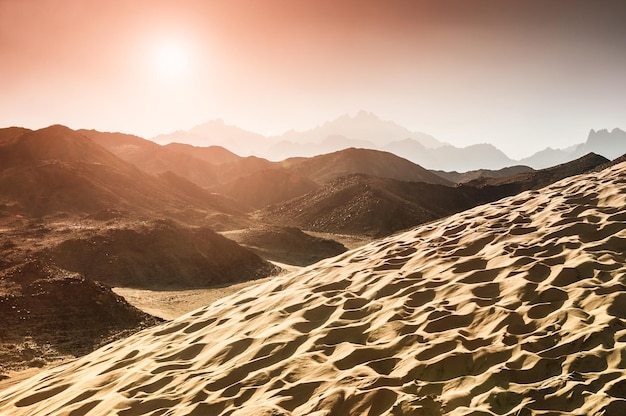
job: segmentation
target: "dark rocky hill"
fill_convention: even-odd
[[[454,183],[466,183],[470,181],[485,178],[501,178],[508,177],[522,173],[532,172],[535,170],[527,166],[517,165],[496,170],[484,169],[475,170],[464,172],[450,171],[452,172],[442,171],[433,171],[438,175]]]
[[[272,227],[263,227],[246,230],[232,238],[241,244],[249,248],[261,256],[270,260],[292,265],[305,266],[329,257],[333,257],[346,251],[346,247],[340,243],[332,240],[316,237],[304,232],[297,228],[291,227],[276,226]]]
[[[32,260],[0,271],[0,356],[0,373],[30,367],[40,367],[48,362],[71,356],[85,355],[104,343],[123,337],[161,321],[142,312],[132,306],[106,286],[40,260]]]
[[[67,270],[80,273],[90,279],[100,281],[112,286],[118,286],[152,288],[179,288],[208,287],[216,285],[257,279],[277,273],[278,269],[247,249],[207,228],[190,228],[181,226],[172,221],[153,221],[119,227],[110,227],[75,238],[67,238],[59,243],[40,251],[38,255]]]
[[[267,208],[260,213],[261,217],[270,222],[295,226],[307,230],[340,233],[382,236],[426,222],[441,218],[479,205],[517,194],[526,190],[537,189],[567,177],[590,171],[606,162],[606,158],[593,154],[552,168],[520,174],[502,178],[482,178],[456,186],[449,186],[416,182],[408,182],[362,175],[347,176],[336,180],[313,192],[279,205]]]
[[[539,170],[521,173],[515,175],[498,178],[492,178],[484,177],[469,181],[465,184],[476,187],[506,187],[510,189],[511,195],[525,190],[538,189],[565,178],[587,172],[610,161],[604,157],[594,153],[590,153],[572,161],[548,168]]]
[[[344,234],[362,234],[378,237],[422,223],[430,221],[475,206],[481,201],[488,199],[486,193],[475,189],[465,189],[421,182],[408,182],[365,175],[351,175],[336,180],[313,192],[279,205],[261,211],[261,217],[270,222],[288,224],[308,230]]]

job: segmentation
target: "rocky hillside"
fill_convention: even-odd
[[[32,260],[0,271],[0,373],[30,367],[40,367],[49,362],[68,357],[83,355],[110,341],[128,336],[132,333],[161,321],[131,306],[122,298],[112,292],[110,288],[41,260]]]

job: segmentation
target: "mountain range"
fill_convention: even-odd
[[[609,160],[599,156],[589,156],[553,168],[536,171],[527,167],[473,171],[462,174],[430,170],[392,153],[378,150],[350,148],[312,157],[289,158],[277,163],[254,156],[242,157],[219,146],[201,147],[182,144],[160,145],[133,135],[82,130],[76,131],[58,125],[35,131],[13,128],[0,130],[0,163],[0,212],[6,216],[18,213],[36,217],[75,214],[88,215],[92,218],[120,217],[115,212],[127,212],[152,218],[163,216],[193,225],[207,226],[219,230],[248,228],[257,221],[252,213],[272,205],[274,214],[266,217],[272,225],[291,218],[287,224],[319,231],[360,234],[383,235],[489,201],[539,186],[543,186],[569,175],[583,173]],[[310,205],[316,201],[323,201],[322,206],[341,206],[350,225],[346,228],[335,220],[322,227],[324,215],[312,215],[320,209]],[[393,223],[373,227],[374,219],[368,217],[357,221],[355,216],[373,209],[383,217],[396,217]],[[592,141],[592,145],[605,142],[607,133]],[[293,221],[302,215],[315,216],[314,220]],[[449,146],[437,148],[443,153]],[[286,214],[294,208],[297,214]]]
[[[40,365],[60,354],[82,354],[98,346],[101,341],[140,329],[150,318],[141,314],[112,294],[106,284],[157,290],[206,287],[275,275],[280,270],[268,261],[304,266],[346,250],[340,242],[346,235],[371,240],[519,192],[543,186],[570,175],[591,171],[609,162],[606,158],[593,154],[559,166],[537,171],[527,168],[454,174],[431,171],[395,154],[381,150],[350,148],[311,157],[290,158],[277,162],[254,156],[242,156],[219,146],[201,147],[182,144],[161,145],[134,135],[72,129],[57,124],[37,131],[17,127],[0,129],[0,291],[0,308],[11,308],[11,325],[22,325],[20,334],[0,331],[0,352],[8,361],[0,364],[0,373],[11,366]],[[70,326],[83,315],[87,323],[104,313],[120,317],[120,324],[94,331],[87,325]],[[56,337],[32,338],[29,332],[52,333],[60,327]],[[78,298],[83,291],[85,302],[63,302],[64,297]],[[71,317],[68,321],[40,317],[47,314]],[[71,337],[80,343],[66,344],[66,332],[76,330]],[[93,299],[98,308],[87,307]],[[42,308],[35,306],[43,298]]]
[[[276,161],[294,157],[309,157],[333,152],[351,147],[388,151],[429,169],[462,172],[481,169],[499,169],[516,165],[525,165],[538,170],[576,159],[591,152],[613,159],[626,153],[626,132],[619,129],[591,131],[586,141],[563,149],[547,148],[520,160],[514,160],[491,144],[483,143],[460,148],[440,141],[432,136],[421,132],[414,132],[394,122],[382,119],[370,112],[361,111],[353,116],[347,114],[306,131],[289,131],[279,136],[268,137],[225,124],[223,120],[210,121],[186,131],[179,131],[154,137],[153,141],[163,144],[178,142],[200,146],[219,145],[242,155],[254,155]]]
[[[307,194],[263,209],[259,214],[267,223],[286,224],[308,230],[343,234],[366,234],[376,237],[380,237],[487,203],[528,190],[538,189],[567,177],[590,171],[609,162],[607,158],[591,153],[576,160],[549,168],[502,177],[483,177],[455,186],[441,182],[411,181],[362,174],[344,175]]]

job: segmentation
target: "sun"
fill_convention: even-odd
[[[155,55],[155,67],[157,75],[163,80],[172,81],[182,80],[187,74],[189,69],[189,54],[188,50],[184,45],[171,42],[167,43],[163,43],[156,48]]]

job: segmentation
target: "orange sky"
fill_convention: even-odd
[[[216,118],[262,134],[279,134],[291,128],[306,129],[347,112],[364,109],[459,146],[491,141],[513,157],[522,157],[547,146],[562,147],[584,140],[589,129],[626,127],[626,1],[394,0],[270,0],[158,1],[0,0],[0,126],[18,125],[33,128],[59,123],[75,128],[123,131],[147,137],[189,127]],[[186,67],[166,77],[159,68],[158,55],[169,44],[186,53]]]

